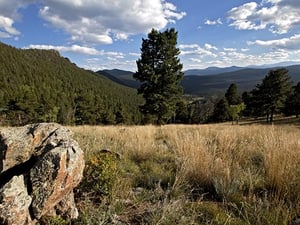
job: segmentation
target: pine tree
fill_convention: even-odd
[[[176,47],[177,43],[177,33],[174,28],[161,32],[154,29],[148,34],[148,38],[142,40],[141,57],[137,62],[137,67],[138,71],[134,74],[134,78],[140,81],[141,85],[138,90],[138,93],[142,95],[145,101],[141,107],[140,105],[140,110],[146,119],[157,124],[163,124],[168,122],[174,116],[176,109],[176,105],[182,92],[182,88],[179,83],[183,79],[182,66],[178,57],[180,53],[179,49]]]
[[[268,74],[262,81],[262,83],[257,85],[256,89],[253,90],[252,93],[253,98],[252,99],[255,103],[255,105],[260,108],[259,113],[267,116],[267,122],[273,123],[273,118],[276,113],[281,113],[283,111],[287,97],[290,95],[292,88],[292,84],[291,79],[286,69],[282,68],[283,69],[270,70]]]
[[[221,99],[216,103],[212,117],[212,121],[215,122],[222,122],[226,121],[230,118],[229,111],[229,106],[226,98],[224,97]]]
[[[225,94],[225,96],[227,100],[229,105],[237,105],[241,103],[241,99],[238,93],[237,89],[237,85],[233,83],[233,84],[230,85]]]
[[[286,102],[285,109],[285,114],[288,115],[296,115],[297,119],[299,117],[300,113],[300,81],[294,88],[293,92],[288,98]]]

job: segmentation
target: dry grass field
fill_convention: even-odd
[[[275,225],[295,223],[300,210],[300,127],[289,125],[274,126],[270,125],[182,125],[150,126],[88,126],[70,127],[86,155],[86,165],[84,179],[76,193],[77,201],[80,211],[80,217],[74,224],[155,224],[159,225],[188,224]],[[103,148],[110,151],[101,151]]]

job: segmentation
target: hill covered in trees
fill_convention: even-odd
[[[79,68],[68,59],[61,57],[57,51],[51,50],[23,49],[19,49],[0,43],[0,124],[19,125],[32,122],[45,122],[52,121],[64,124],[114,124],[119,123],[134,124],[140,122],[141,116],[138,109],[138,105],[142,102],[141,98],[137,96],[136,90],[120,85],[99,74]]]

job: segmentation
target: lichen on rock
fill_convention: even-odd
[[[77,218],[78,214],[74,201],[73,189],[78,185],[82,178],[84,166],[84,155],[78,144],[72,137],[72,132],[66,128],[56,123],[42,123],[18,127],[4,128],[0,130],[0,224],[4,224],[13,225],[13,224],[24,225],[34,224],[43,216],[61,216],[67,219]]]

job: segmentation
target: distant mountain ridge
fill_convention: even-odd
[[[241,67],[231,66],[233,67],[227,67],[223,68],[217,67],[209,67],[205,69],[192,69],[184,71],[184,73],[186,76],[193,75],[202,76],[209,75],[213,75],[221,73],[230,72],[232,72],[243,69],[245,68]]]
[[[100,70],[96,72],[98,74],[106,77],[120,84],[133,88],[137,88],[141,85],[140,84],[137,80],[136,81],[133,77],[134,72],[124,70],[116,69],[106,70],[108,69],[104,70]]]
[[[287,62],[283,63],[269,65],[272,67],[266,67],[265,65],[255,66],[258,68],[238,67],[235,66],[223,68],[215,67],[209,67],[205,69],[197,69],[184,71],[185,75],[182,81],[182,85],[184,89],[185,94],[200,95],[205,95],[205,96],[217,94],[224,93],[231,83],[236,83],[240,92],[252,90],[255,86],[261,82],[263,78],[267,75],[270,70],[284,67],[288,70],[291,77],[295,84],[300,81],[300,65],[282,66],[288,64],[292,62]],[[110,79],[118,79],[118,83],[122,83],[129,87],[138,88],[140,84],[138,81],[134,80],[132,76],[133,72],[129,71],[115,70],[104,70],[96,72],[105,76]]]
[[[238,90],[241,92],[248,91],[252,90],[257,84],[261,83],[262,79],[267,75],[269,71],[273,69],[281,68],[283,67],[275,67],[273,68],[261,68],[257,69],[253,68],[246,68],[238,70],[231,72],[221,73],[213,75],[199,76],[196,75],[192,76],[185,76],[182,82],[183,87],[186,94],[204,95],[223,94],[229,86],[230,84],[234,83],[238,86]],[[300,80],[300,65],[295,65],[284,67],[288,70],[292,80],[296,85]]]

